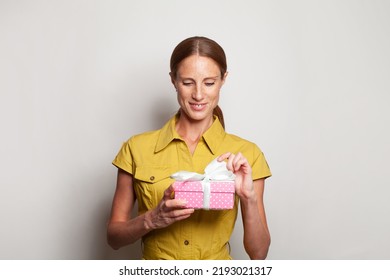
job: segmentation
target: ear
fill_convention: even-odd
[[[174,86],[177,91],[176,84],[175,77],[174,77],[172,72],[169,72],[170,78],[171,78],[171,82]]]
[[[224,84],[228,75],[228,72],[226,71],[222,78],[222,86]]]

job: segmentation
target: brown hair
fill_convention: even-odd
[[[171,77],[176,77],[178,67],[181,61],[190,56],[196,54],[213,59],[218,65],[220,69],[221,73],[221,78],[223,78],[227,70],[227,64],[226,57],[225,53],[223,49],[219,44],[209,38],[196,36],[185,39],[175,47],[171,56],[170,63]],[[225,128],[224,119],[223,114],[221,108],[217,105],[213,112],[219,119],[223,127]]]

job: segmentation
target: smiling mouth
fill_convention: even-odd
[[[192,108],[196,110],[200,110],[204,108],[206,105],[206,103],[189,103]]]

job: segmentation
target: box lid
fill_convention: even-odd
[[[175,182],[174,183],[174,187],[175,191],[182,192],[201,192],[203,191],[202,182],[200,181],[187,181],[181,182],[177,181]],[[210,184],[210,191],[216,193],[214,192],[223,193],[234,193],[235,191],[234,181],[211,181]]]

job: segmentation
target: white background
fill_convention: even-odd
[[[272,240],[268,259],[390,259],[390,204],[389,148],[390,100],[390,2],[385,0],[277,1],[171,1],[98,1],[0,0],[0,168],[0,259],[115,259],[140,257],[140,243],[115,251],[106,244],[105,230],[115,186],[116,168],[110,164],[122,144],[133,134],[160,127],[178,108],[174,91],[168,76],[170,55],[177,43],[190,36],[201,35],[214,39],[222,45],[227,53],[229,77],[221,93],[220,104],[224,111],[228,132],[239,135],[258,144],[265,154],[273,174],[266,182],[265,203]],[[242,243],[242,225],[239,217],[231,242],[233,258],[247,259]]]

